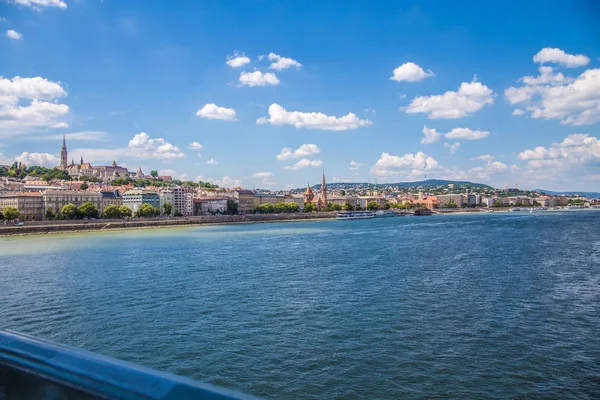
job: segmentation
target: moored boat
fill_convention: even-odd
[[[397,215],[391,210],[379,210],[375,212],[374,216],[375,218],[390,217],[394,217]]]
[[[414,216],[431,216],[432,214],[431,210],[427,208],[419,208],[414,211]]]
[[[348,220],[369,219],[374,218],[374,213],[370,211],[343,211],[338,213],[337,214],[336,219],[341,220]]]

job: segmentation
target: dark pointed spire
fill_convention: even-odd
[[[66,148],[66,139],[64,133],[63,136],[63,148]]]
[[[83,156],[81,156],[81,160],[80,163],[83,164]]]

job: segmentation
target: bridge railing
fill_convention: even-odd
[[[197,399],[218,400],[253,399],[253,397],[200,382],[89,352],[54,343],[11,331],[0,331],[0,400],[33,400],[37,399],[52,400],[66,399],[75,400],[113,400],[186,400]]]

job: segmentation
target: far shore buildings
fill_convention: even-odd
[[[159,195],[156,191],[145,189],[134,189],[123,193],[123,205],[131,209],[134,214],[138,211],[142,204],[149,204],[155,208],[160,208],[160,199]]]
[[[83,157],[80,158],[80,163],[76,165],[73,159],[69,165],[68,162],[68,152],[67,150],[65,137],[63,134],[63,142],[61,150],[61,160],[59,168],[66,171],[72,178],[79,179],[83,177],[92,178],[97,178],[105,181],[129,175],[129,171],[125,168],[117,165],[115,160],[110,166],[93,166],[88,162],[84,162]],[[135,177],[144,177],[139,168]]]

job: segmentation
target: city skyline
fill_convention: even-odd
[[[356,2],[322,4],[311,1],[303,7],[262,2],[259,12],[248,2],[233,10],[225,4],[182,4],[175,8],[160,2],[75,2],[58,0],[0,2],[0,51],[8,56],[0,59],[0,131],[0,165],[17,161],[49,167],[61,165],[60,141],[65,134],[71,158],[109,166],[113,161],[130,170],[154,170],[177,179],[209,181],[218,185],[282,189],[301,188],[326,168],[330,182],[397,182],[430,179],[467,180],[500,188],[515,185],[531,189],[598,191],[600,180],[600,147],[598,123],[600,119],[600,31],[592,17],[599,7],[592,2],[553,3],[542,11],[534,4],[492,9],[490,5],[441,5],[432,2],[368,5]],[[503,31],[509,20],[513,30]]]

